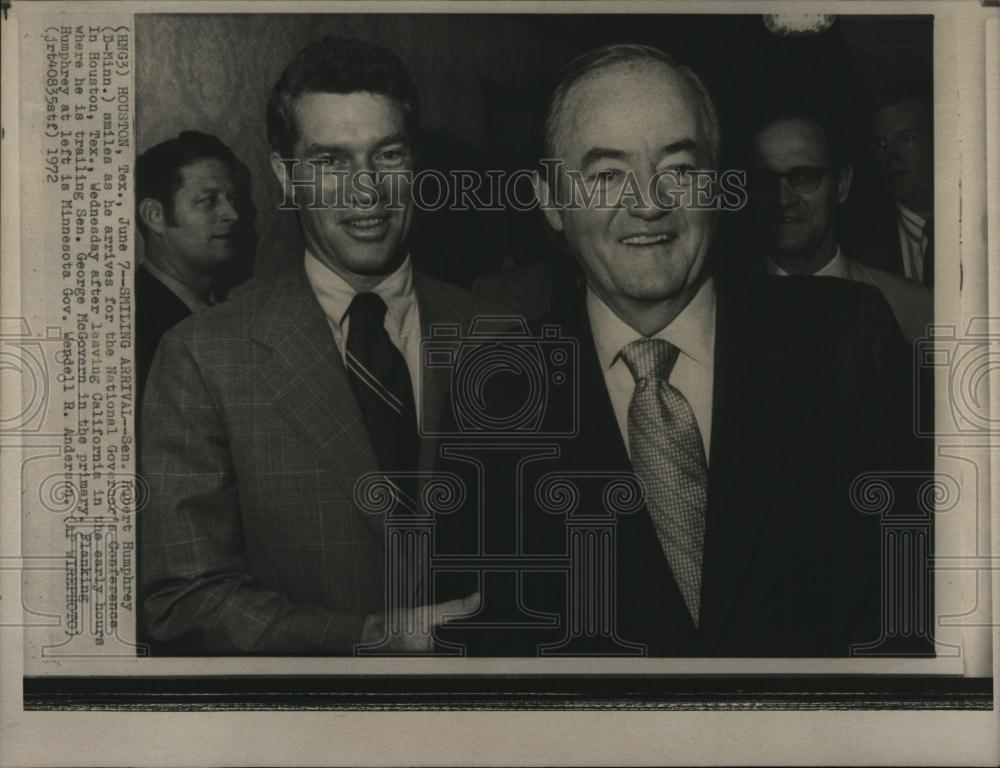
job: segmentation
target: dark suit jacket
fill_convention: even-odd
[[[165,332],[185,318],[192,314],[188,306],[166,286],[142,265],[137,268],[135,280],[136,334],[135,364],[136,368],[137,402],[141,403],[145,385],[159,341]]]
[[[139,513],[143,586],[142,615],[148,636],[176,653],[335,654],[352,652],[367,613],[384,610],[384,520],[357,508],[353,495],[357,479],[378,469],[369,437],[330,328],[301,268],[265,284],[250,284],[226,302],[195,315],[164,335],[151,372],[143,408],[140,471],[149,486],[149,502]],[[476,306],[470,293],[415,273],[414,282],[424,328],[439,321],[468,325]],[[436,422],[447,383],[441,374],[424,378],[424,423]],[[423,445],[422,467],[432,462],[433,447]]]
[[[904,342],[888,306],[874,288],[842,281],[752,275],[718,280],[713,406],[700,627],[693,626],[645,508],[618,517],[615,538],[617,585],[611,599],[620,640],[642,645],[654,656],[726,656],[825,657],[848,656],[851,644],[879,640],[881,608],[880,518],[852,509],[851,484],[861,473],[928,470],[911,438],[910,379]],[[574,314],[561,319],[565,334],[579,341],[580,426],[578,436],[558,441],[559,457],[527,463],[519,491],[526,510],[524,539],[551,552],[565,551],[564,522],[532,505],[539,478],[548,473],[578,473],[583,478],[632,469],[610,402],[582,301]],[[549,576],[526,573],[522,585],[524,607],[561,616],[559,630],[444,631],[445,638],[467,642],[473,653],[489,655],[534,654],[538,644],[555,642],[566,629],[566,585]],[[601,515],[602,494],[592,487],[581,494],[578,511]],[[897,648],[901,652],[927,652],[926,644],[922,640]],[[895,489],[905,505],[907,489]],[[550,407],[569,407],[564,397]],[[448,541],[460,540],[463,534],[451,532]]]

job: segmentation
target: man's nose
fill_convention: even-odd
[[[377,205],[385,194],[385,188],[386,180],[375,169],[365,168],[356,172],[352,184],[352,195],[355,205],[366,207]]]
[[[899,147],[896,141],[892,137],[880,145],[876,152],[877,157],[885,164],[889,165],[898,161],[900,157]]]
[[[788,207],[795,204],[798,200],[798,195],[792,187],[788,177],[779,178],[778,185],[778,202],[781,207]]]
[[[657,205],[650,185],[653,183],[653,172],[647,175],[635,174],[636,183],[633,189],[635,193],[627,196],[627,210],[630,216],[651,221],[662,217],[670,212],[665,207]]]
[[[220,220],[226,223],[234,223],[238,222],[240,217],[238,209],[235,203],[227,198],[224,198],[220,204],[219,211]]]

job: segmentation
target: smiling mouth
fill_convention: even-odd
[[[371,217],[369,218],[359,219],[351,221],[347,221],[345,225],[358,230],[368,230],[376,228],[388,221],[388,217]]]
[[[648,246],[669,243],[676,239],[676,235],[671,233],[663,233],[661,234],[637,235],[624,238],[619,241],[623,244],[630,246]]]

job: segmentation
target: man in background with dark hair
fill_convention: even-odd
[[[266,110],[272,167],[286,199],[297,208],[306,246],[295,269],[181,323],[162,338],[143,405],[142,471],[151,489],[140,532],[144,591],[142,614],[148,636],[175,654],[352,654],[358,645],[380,645],[382,652],[417,653],[432,648],[430,629],[450,615],[476,610],[478,595],[430,607],[421,583],[387,584],[385,517],[361,506],[359,480],[389,472],[400,494],[418,495],[417,473],[433,464],[434,444],[419,435],[439,422],[448,374],[418,376],[420,340],[436,322],[468,327],[478,307],[469,293],[414,271],[406,247],[413,205],[406,176],[412,168],[411,138],[417,122],[415,92],[405,67],[390,50],[362,41],[326,37],[305,46],[287,66],[274,87]],[[397,610],[398,625],[413,632],[392,634],[389,612]]]
[[[196,131],[183,131],[176,137],[150,148],[137,159],[136,176],[137,222],[144,239],[145,257],[136,272],[136,358],[137,392],[140,401],[156,348],[163,333],[186,317],[207,307],[216,300],[216,280],[221,271],[238,256],[241,208],[240,189],[241,163],[227,146],[214,136]]]
[[[814,116],[790,114],[764,122],[752,137],[750,152],[750,200],[756,224],[764,244],[763,267],[767,274],[833,277],[864,283],[876,287],[889,304],[908,343],[923,337],[932,318],[932,299],[930,290],[916,281],[862,264],[848,257],[838,242],[838,220],[840,207],[848,200],[854,170],[839,151],[830,129]]]

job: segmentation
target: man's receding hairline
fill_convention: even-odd
[[[836,165],[830,136],[828,135],[827,130],[818,119],[804,115],[790,115],[776,118],[768,122],[755,131],[751,139],[751,148],[754,159],[760,159],[760,153],[758,147],[758,139],[768,130],[781,123],[795,123],[804,125],[810,128],[814,136],[818,136],[821,141],[822,155],[825,163]]]
[[[648,58],[611,61],[587,71],[573,81],[560,95],[552,114],[554,127],[551,151],[557,155],[556,146],[564,131],[563,124],[571,102],[571,97],[577,87],[595,78],[618,69],[637,71],[645,69],[650,70],[659,68],[671,73],[685,88],[698,124],[698,142],[707,144],[706,127],[698,93],[694,84],[685,76],[681,66],[658,59]],[[710,153],[712,147],[706,146],[698,148]]]

